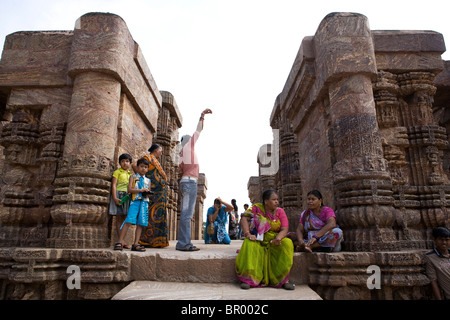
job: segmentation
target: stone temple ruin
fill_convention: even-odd
[[[373,298],[421,297],[420,289],[424,282],[420,252],[432,248],[431,229],[437,226],[450,227],[449,210],[450,184],[449,180],[450,154],[447,131],[449,125],[450,63],[440,58],[446,47],[441,34],[433,31],[371,31],[366,16],[350,13],[331,13],[322,20],[314,36],[304,38],[283,90],[276,99],[269,123],[276,133],[273,145],[261,147],[270,151],[269,159],[260,160],[260,175],[249,179],[248,186],[250,199],[257,199],[262,190],[275,187],[280,196],[281,204],[290,218],[291,231],[295,231],[301,213],[306,207],[306,193],[313,189],[319,189],[324,196],[325,204],[336,210],[339,224],[344,231],[344,253],[333,255],[317,255],[310,273],[310,285],[324,297],[331,299],[339,296]],[[385,274],[384,283],[392,289],[382,294],[365,290],[362,282],[353,276],[364,265],[379,265]],[[265,173],[274,164],[278,171]]]
[[[249,179],[249,198],[258,202],[262,189],[277,189],[294,231],[309,189],[321,189],[328,206],[335,208],[344,236],[343,251],[338,253],[295,253],[292,278],[307,284],[325,299],[426,299],[428,282],[423,272],[423,253],[431,248],[430,231],[435,226],[449,226],[447,199],[450,195],[447,103],[450,98],[450,65],[440,57],[445,50],[442,34],[430,31],[370,31],[366,16],[350,13],[333,13],[324,18],[314,36],[304,38],[282,93],[276,99],[269,121],[276,134],[274,144],[263,146],[270,158],[260,161],[260,175]],[[158,273],[162,282],[174,268],[173,261],[111,251],[112,234],[107,215],[111,176],[119,155],[126,151],[136,158],[144,153],[153,141],[164,146],[162,164],[169,176],[168,209],[170,240],[175,240],[178,215],[178,171],[170,156],[177,143],[177,131],[182,125],[182,117],[173,96],[169,92],[159,91],[138,45],[132,38],[124,21],[114,14],[90,13],[78,18],[74,31],[18,32],[7,36],[0,63],[0,299],[108,299],[137,277],[137,272],[144,264],[149,270],[148,279]],[[201,239],[203,203],[206,193],[206,180],[203,174],[199,182],[198,204],[193,222],[193,239]],[[73,264],[82,266],[82,289],[68,291],[66,268]],[[366,269],[371,264],[381,268],[383,290],[368,290]],[[215,258],[211,262],[230,269],[224,281],[233,281],[234,260],[225,261]]]
[[[9,260],[12,251],[5,248],[108,248],[115,234],[108,222],[108,207],[112,172],[116,168],[119,154],[126,152],[136,159],[146,153],[152,143],[159,143],[164,149],[160,161],[167,174],[169,240],[176,240],[178,215],[178,166],[174,164],[171,153],[178,144],[178,130],[182,125],[182,117],[171,92],[159,91],[138,44],[133,39],[124,21],[114,14],[91,13],[78,18],[74,31],[17,32],[7,36],[0,63],[0,114],[1,118],[0,163],[0,248],[0,260]],[[206,196],[206,178],[201,174],[198,187],[198,202],[192,225],[192,239],[201,239],[203,216],[203,200]],[[26,256],[39,255],[44,261],[49,253],[20,251]],[[5,269],[0,274],[5,276]]]

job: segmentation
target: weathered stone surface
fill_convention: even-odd
[[[109,204],[111,176],[121,153],[130,153],[135,160],[146,152],[154,138],[165,147],[165,155],[161,161],[169,176],[168,187],[170,235],[172,240],[176,238],[178,206],[178,178],[177,165],[170,160],[178,142],[177,130],[182,124],[182,119],[174,98],[169,92],[164,92],[165,100],[159,91],[139,47],[134,41],[124,21],[115,14],[90,13],[78,18],[74,31],[40,32],[16,32],[7,37],[0,64],[1,120],[0,143],[2,179],[0,183],[0,246],[41,246],[78,248],[85,247],[106,247],[110,245],[107,208]],[[202,216],[197,216],[194,223],[201,225]]]
[[[435,76],[445,68],[440,56],[445,50],[442,34],[431,31],[370,31],[366,16],[352,13],[331,13],[324,18],[313,37],[304,38],[283,90],[277,98],[271,116],[271,127],[280,131],[279,159],[281,168],[266,187],[276,188],[282,200],[281,206],[290,206],[290,215],[293,222],[292,231],[296,228],[295,218],[306,207],[305,196],[309,190],[319,189],[324,196],[325,204],[336,209],[339,224],[344,231],[345,249],[358,251],[395,250],[410,248],[425,248],[431,245],[429,234],[432,226],[449,225],[448,210],[445,200],[449,189],[448,171],[441,159],[444,153],[448,159],[448,138],[446,130],[438,124],[444,113],[445,93],[439,94],[441,110],[433,107],[433,98],[436,93]],[[299,190],[297,197],[301,203],[292,202],[286,192],[288,187]],[[444,93],[446,80],[445,74],[438,78]],[[286,147],[288,134],[292,135],[290,148]],[[287,177],[295,177],[297,182],[293,184]],[[259,182],[262,187],[266,177]]]
[[[252,290],[242,290],[237,283],[196,283],[164,282],[140,281],[135,281],[115,295],[111,300],[228,300],[259,300],[322,300],[320,296],[312,290],[306,285],[297,285],[294,291],[290,291],[273,288],[260,288]],[[215,314],[220,314],[226,312],[226,310],[220,310]],[[260,313],[267,311],[264,307]]]
[[[420,272],[419,256],[424,252],[402,250],[431,248],[431,228],[438,226],[450,226],[447,199],[450,191],[448,137],[446,128],[450,128],[448,112],[449,64],[441,59],[441,55],[445,50],[442,34],[432,31],[371,31],[366,16],[354,13],[333,13],[326,16],[320,24],[314,36],[304,37],[282,92],[277,96],[270,118],[271,128],[279,130],[279,171],[271,177],[252,177],[250,181],[257,181],[259,188],[276,188],[281,199],[281,207],[288,206],[291,232],[296,229],[299,215],[306,207],[306,193],[313,189],[319,189],[324,196],[325,205],[335,208],[338,222],[344,233],[343,250],[351,252],[316,255],[310,269],[310,283],[324,299],[415,299],[426,295],[422,287],[426,280]],[[367,262],[380,266],[384,275],[383,283],[386,291],[368,290],[364,284],[363,265]],[[258,188],[249,182],[249,193]],[[272,145],[272,150],[277,150],[277,145]]]

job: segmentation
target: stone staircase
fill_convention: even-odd
[[[292,291],[272,288],[258,288],[246,290],[241,289],[237,280],[235,272],[235,259],[237,255],[237,251],[241,246],[242,240],[233,240],[230,245],[205,245],[203,241],[192,241],[201,250],[194,252],[183,252],[175,250],[175,240],[168,248],[158,249],[149,249],[145,252],[132,252],[128,250],[122,251],[131,257],[131,277],[134,281],[113,296],[112,300],[269,300],[321,300],[320,296],[307,285],[308,269],[306,253],[294,253],[294,264],[291,270],[290,281],[296,285],[296,289]]]

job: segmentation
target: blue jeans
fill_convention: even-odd
[[[191,221],[195,209],[197,193],[197,182],[193,180],[189,180],[185,181],[184,180],[180,182],[181,196],[181,205],[180,222],[178,232],[178,241],[176,245],[176,249],[180,250],[187,249],[191,248],[193,245],[191,241]]]

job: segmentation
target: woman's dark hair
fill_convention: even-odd
[[[233,199],[231,201],[232,206],[233,206],[235,211],[237,212],[238,211],[238,207],[236,203],[236,201],[237,200]]]
[[[160,146],[159,144],[154,144],[147,150],[151,153],[157,149],[161,147]]]
[[[276,194],[276,191],[272,189],[270,189],[265,191],[264,191],[262,195],[262,199],[263,205],[265,200],[269,200],[273,194]]]
[[[325,205],[324,204],[323,201],[323,197],[321,193],[319,192],[321,191],[316,190],[312,190],[307,193],[307,196],[312,195],[313,195],[319,199],[320,201],[321,199],[321,206]]]

